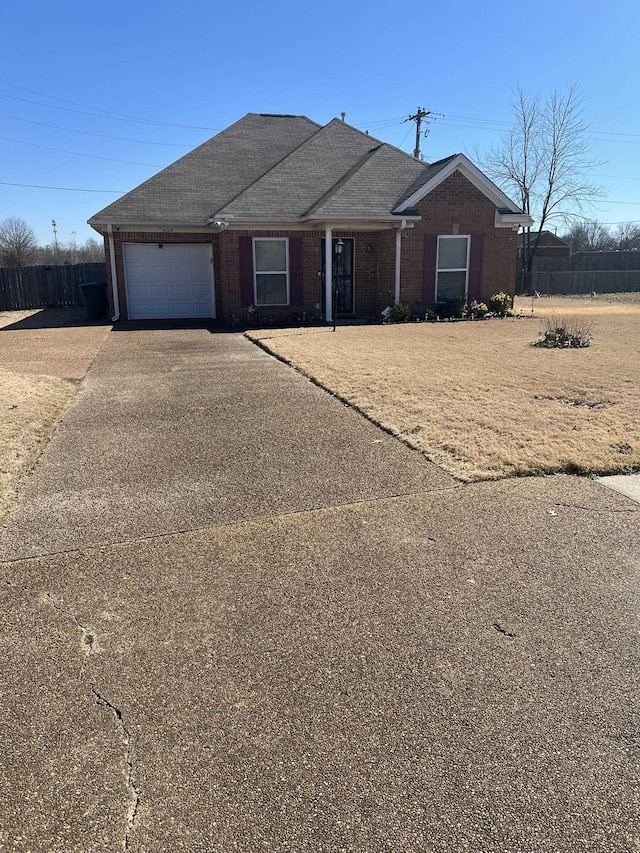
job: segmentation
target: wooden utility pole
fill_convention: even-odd
[[[401,123],[412,121],[416,123],[416,142],[413,156],[418,160],[422,159],[420,150],[421,128],[422,122],[429,117],[430,117],[429,121],[439,117],[444,119],[444,115],[440,113],[435,113],[431,110],[427,110],[419,106],[415,114],[410,116]],[[427,130],[423,132],[425,137],[428,135],[429,131]]]
[[[416,124],[416,143],[413,155],[416,159],[420,159],[420,147],[421,125],[424,119],[431,114],[431,111],[418,107],[417,112],[403,121],[403,123],[410,121],[414,121]]]

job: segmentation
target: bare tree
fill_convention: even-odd
[[[562,238],[570,244],[573,252],[588,251],[605,251],[615,249],[617,245],[616,240],[607,226],[595,220],[576,220]]]
[[[35,258],[37,263],[50,265],[101,262],[105,261],[104,244],[93,238],[89,238],[83,243],[79,244],[59,242],[57,247],[52,243],[37,247]]]
[[[34,258],[37,247],[36,235],[33,230],[24,220],[14,217],[9,217],[0,223],[0,265],[8,267],[24,267]]]
[[[77,247],[77,253],[78,261],[82,263],[101,262],[105,262],[105,256],[104,243],[93,238],[88,238],[85,242]]]
[[[583,117],[582,99],[576,86],[571,84],[564,93],[553,89],[545,96],[528,94],[518,87],[512,100],[514,126],[502,135],[500,143],[490,148],[480,159],[484,169],[536,222],[538,235],[553,220],[569,221],[580,215],[588,202],[602,195],[602,189],[589,181],[588,172],[596,163],[589,158],[588,126]],[[526,228],[523,255],[523,285],[528,282],[538,241],[532,238],[531,230]]]
[[[628,222],[626,223],[619,223],[615,231],[614,236],[615,247],[621,251],[626,251],[634,249],[640,249],[640,225],[637,223]]]

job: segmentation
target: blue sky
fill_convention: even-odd
[[[51,220],[56,219],[60,241],[97,236],[86,224],[87,218],[119,195],[112,192],[75,192],[4,185],[8,183],[102,190],[127,191],[249,111],[305,114],[322,124],[345,110],[347,121],[411,153],[414,143],[413,125],[400,122],[420,105],[446,115],[433,123],[422,151],[429,160],[492,143],[509,120],[509,100],[516,84],[532,92],[576,82],[583,93],[595,160],[594,178],[608,193],[592,212],[602,222],[640,220],[640,139],[638,38],[640,6],[637,2],[540,2],[534,5],[502,2],[448,3],[333,2],[209,3],[134,0],[114,5],[59,0],[48,5],[24,0],[3,7],[0,82],[0,183],[0,220],[15,215],[27,220],[43,243],[52,241]]]

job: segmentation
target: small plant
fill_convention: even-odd
[[[489,311],[489,310],[486,304],[482,302],[477,302],[473,300],[468,307],[467,316],[471,319],[481,319],[485,317]]]
[[[409,307],[400,303],[396,303],[391,307],[386,320],[391,323],[401,323],[405,322],[409,319],[411,312]]]
[[[502,291],[492,295],[489,301],[489,310],[498,317],[505,317],[512,306],[512,299],[510,295]]]
[[[433,322],[436,318],[436,313],[433,309],[429,308],[426,308],[424,314],[424,320],[427,322]]]
[[[436,305],[435,312],[440,319],[459,319],[463,317],[467,309],[466,297],[460,296],[447,299],[443,302]]]
[[[539,333],[540,340],[534,343],[534,346],[545,348],[584,348],[590,346],[593,337],[592,330],[594,324],[592,320],[576,316],[558,317],[553,314],[541,319],[542,328]]]

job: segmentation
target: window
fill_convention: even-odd
[[[289,304],[288,248],[288,238],[254,238],[253,242],[254,264],[254,293],[256,306],[273,306]]]
[[[438,241],[436,295],[436,302],[443,302],[448,299],[459,297],[465,297],[467,292],[469,247],[470,241],[469,236],[439,236]]]

